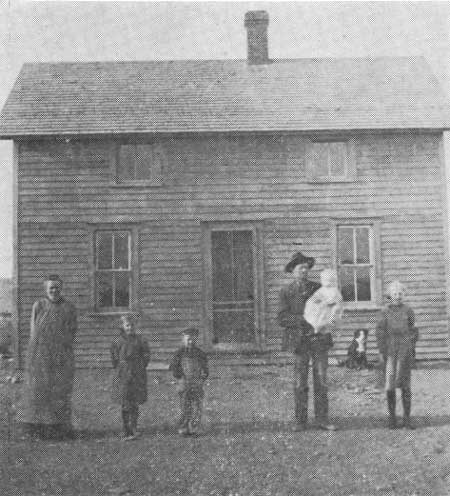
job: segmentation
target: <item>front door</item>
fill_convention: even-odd
[[[209,289],[210,287],[209,320],[211,342],[217,349],[251,349],[261,345],[260,306],[259,282],[257,233],[255,228],[225,228],[215,227],[209,231],[210,260]]]

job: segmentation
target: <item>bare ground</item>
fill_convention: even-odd
[[[413,412],[417,430],[411,431],[385,429],[385,394],[376,388],[376,371],[354,371],[330,367],[330,406],[333,422],[339,426],[339,431],[331,433],[311,429],[302,433],[291,432],[293,404],[290,366],[214,368],[207,387],[202,435],[197,438],[180,438],[176,432],[178,405],[173,382],[168,372],[149,372],[149,401],[142,408],[140,423],[143,434],[140,439],[130,442],[121,442],[119,408],[111,404],[109,397],[109,371],[79,371],[75,385],[74,404],[74,422],[81,435],[73,442],[21,441],[19,425],[8,442],[5,412],[0,412],[0,495],[26,495],[174,495],[261,496],[265,495],[346,496],[390,495],[443,496],[450,495],[450,420],[449,397],[450,371],[447,363],[437,367],[424,366],[413,372]],[[3,397],[9,394],[20,405],[20,385],[0,385]]]

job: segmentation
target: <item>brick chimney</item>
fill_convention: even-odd
[[[267,12],[262,10],[250,11],[245,14],[245,22],[244,24],[247,29],[248,51],[247,61],[249,65],[265,64],[269,64],[268,51],[268,42],[267,29],[269,22],[269,17]]]

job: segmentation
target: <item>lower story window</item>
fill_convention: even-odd
[[[337,264],[340,288],[345,302],[354,303],[366,303],[375,301],[375,254],[374,233],[372,225],[357,225],[349,224],[341,225],[337,224]]]
[[[116,231],[106,230],[100,230],[95,232],[95,300],[97,309],[101,310],[110,309],[130,309],[131,304],[132,274],[131,231],[125,230]]]

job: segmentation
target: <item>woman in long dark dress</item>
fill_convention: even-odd
[[[28,345],[25,369],[25,383],[23,419],[26,431],[33,437],[48,438],[73,437],[73,431],[71,421],[71,401],[73,386],[75,363],[73,345],[77,328],[76,307],[61,296],[63,282],[58,276],[52,275],[45,281],[46,297],[35,302],[32,308],[30,340]]]

